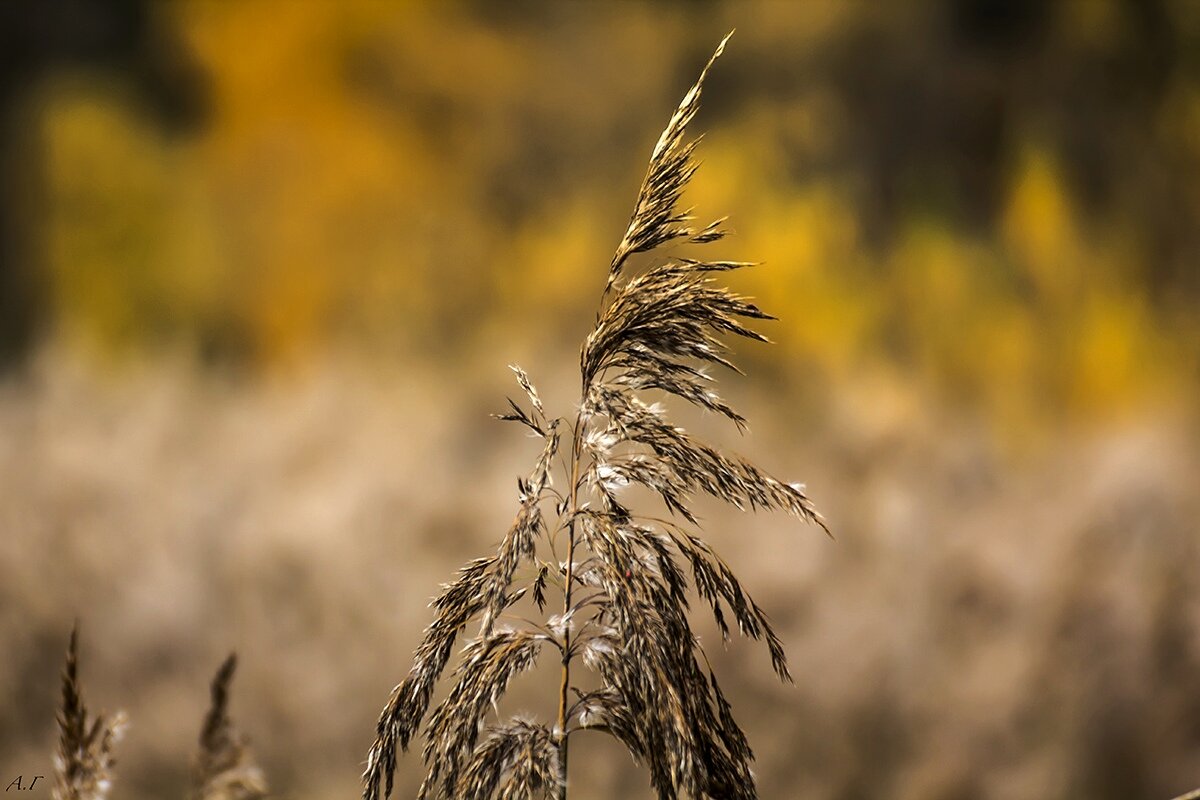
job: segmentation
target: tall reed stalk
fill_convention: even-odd
[[[665,393],[726,417],[741,431],[746,421],[716,393],[706,366],[734,368],[723,340],[728,335],[766,341],[744,321],[772,319],[746,299],[716,284],[717,276],[749,264],[662,254],[639,272],[629,269],[629,257],[675,244],[706,244],[724,237],[723,219],[699,228],[678,201],[698,166],[692,157],[698,140],[684,142],[685,129],[697,113],[703,81],[728,40],[727,35],[684,98],[655,146],[629,225],[612,258],[595,325],[582,345],[580,409],[573,416],[551,416],[523,369],[512,367],[526,398],[499,417],[526,426],[543,444],[530,476],[518,480],[518,510],[494,554],[466,564],[433,602],[435,616],[418,647],[409,674],[393,691],[382,712],[363,776],[363,800],[391,796],[398,750],[407,750],[423,723],[425,776],[418,798],[568,798],[568,750],[572,735],[588,729],[613,735],[647,771],[659,798],[754,798],[753,755],[688,620],[690,591],[708,605],[724,638],[730,635],[729,613],[741,634],[765,642],[778,677],[790,680],[783,647],[762,610],[748,595],[726,563],[700,538],[692,501],[701,492],[741,508],[779,509],[825,528],[801,485],[778,480],[745,460],[725,454],[669,422],[663,405],[646,399],[647,392]],[[514,678],[533,667],[544,649],[555,652],[561,665],[556,719],[548,724],[523,716],[487,722]],[[473,619],[479,631],[463,646],[448,695],[430,711],[434,689],[450,660],[456,640]],[[670,517],[641,513],[627,506],[625,488],[642,485],[660,498]],[[544,616],[556,593],[562,600],[540,623],[524,620],[514,606],[527,597]],[[581,665],[594,675],[588,684],[577,679]]]

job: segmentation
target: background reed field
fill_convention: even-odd
[[[381,704],[407,672],[439,586],[465,561],[491,552],[512,520],[514,477],[526,476],[542,445],[494,418],[513,391],[506,363],[521,363],[558,414],[578,403],[578,356],[655,139],[723,34],[738,31],[705,84],[698,171],[682,201],[704,221],[727,214],[734,234],[703,255],[763,262],[722,281],[781,319],[756,325],[775,345],[733,347],[745,375],[720,374],[721,392],[752,424],[744,437],[709,414],[671,405],[688,430],[806,487],[836,539],[793,519],[697,503],[706,535],[763,607],[784,642],[795,686],[776,682],[766,648],[730,643],[697,612],[697,628],[757,758],[754,768],[762,798],[1165,800],[1200,785],[1200,11],[1194,2],[923,0],[906,4],[671,2],[631,4],[211,2],[84,4],[46,0],[0,7],[0,778],[51,773],[63,656],[74,619],[80,618],[79,671],[89,709],[127,712],[111,797],[136,799],[186,795],[201,730],[223,730],[209,710],[212,677],[232,649],[239,658],[227,702],[275,795],[300,800],[355,796]],[[571,750],[571,798],[652,797],[648,775],[606,737],[579,736]],[[501,710],[553,719],[559,667],[550,659],[516,681]],[[424,774],[419,751],[399,760],[397,796],[413,797]]]

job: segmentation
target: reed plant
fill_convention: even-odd
[[[672,396],[729,419],[741,432],[747,423],[717,392],[708,367],[731,368],[727,336],[767,341],[748,323],[772,318],[747,299],[718,284],[718,277],[750,265],[744,262],[695,259],[667,246],[709,244],[727,235],[723,219],[697,227],[689,210],[680,209],[681,195],[698,167],[693,155],[699,140],[685,141],[685,130],[697,113],[705,76],[728,42],[725,37],[655,143],[628,227],[610,263],[596,321],[581,347],[579,410],[564,416],[552,415],[523,369],[511,367],[525,398],[498,416],[527,428],[543,445],[530,474],[519,480],[515,518],[493,554],[465,564],[431,604],[435,612],[403,681],[394,688],[380,716],[363,777],[363,800],[391,796],[398,756],[422,733],[425,776],[418,798],[567,798],[572,735],[588,729],[612,735],[645,767],[658,798],[755,798],[751,747],[715,677],[689,618],[689,598],[697,597],[708,606],[724,639],[732,628],[765,644],[779,679],[791,681],[783,647],[765,615],[729,567],[702,538],[693,505],[696,495],[708,495],[743,509],[777,509],[826,528],[801,485],[777,479],[747,460],[724,453],[672,423],[657,397]],[[525,715],[501,721],[493,711],[516,677],[531,669],[547,651],[561,664],[555,720],[541,721]],[[451,661],[458,638],[472,622],[479,626],[461,649],[445,698],[433,705],[435,689]],[[667,514],[634,510],[631,487],[643,487],[661,500]],[[537,607],[541,621],[528,620],[517,612],[519,603]],[[640,269],[630,265],[635,254],[651,254]]]

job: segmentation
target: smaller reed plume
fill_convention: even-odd
[[[218,670],[211,684],[211,703],[199,737],[200,748],[194,762],[192,800],[256,800],[267,796],[268,790],[265,778],[249,750],[246,739],[233,724],[228,712],[230,687],[237,664],[236,653],[231,653]]]
[[[54,758],[55,782],[52,792],[52,800],[105,800],[112,785],[113,751],[126,726],[126,717],[121,711],[111,716],[101,715],[91,718],[85,704],[78,674],[78,623],[71,634],[62,676],[62,699],[57,719],[59,730],[59,746]]]

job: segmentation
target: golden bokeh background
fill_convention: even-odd
[[[378,709],[406,669],[437,584],[492,544],[512,514],[512,480],[535,456],[521,437],[486,417],[502,407],[512,360],[523,364],[562,414],[572,410],[575,360],[654,141],[721,35],[738,29],[705,87],[700,170],[685,198],[703,219],[728,214],[736,234],[710,250],[763,264],[731,279],[773,314],[772,348],[737,346],[748,375],[721,378],[754,432],[740,439],[701,416],[685,420],[776,471],[805,480],[838,536],[834,543],[782,520],[707,509],[714,539],[782,627],[798,687],[776,687],[758,651],[736,642],[716,660],[757,752],[764,798],[1163,798],[1200,784],[1200,155],[1200,6],[1190,0],[927,0],[890,4],[811,2],[500,3],[279,0],[85,3],[11,2],[0,13],[0,495],[1,775],[49,771],[57,670],[72,619],[83,618],[85,685],[94,704],[131,712],[114,796],[154,798],[181,793],[211,674],[230,647],[242,654],[234,708],[281,797],[352,797]],[[644,776],[611,744],[571,759],[579,797],[650,797]],[[420,779],[419,755],[401,762],[401,797]],[[516,701],[540,703],[537,675]]]

